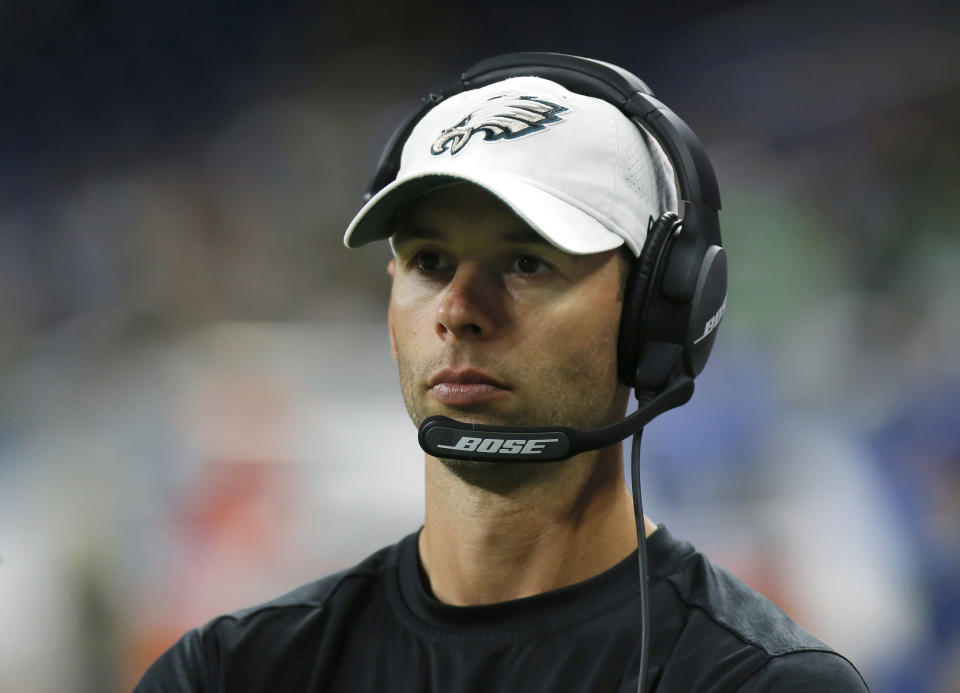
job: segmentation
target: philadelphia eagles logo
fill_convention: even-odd
[[[454,155],[464,148],[474,134],[482,132],[484,140],[489,142],[504,139],[512,139],[544,130],[547,125],[562,121],[560,114],[569,109],[533,96],[502,96],[492,98],[454,125],[443,130],[431,147],[431,154],[440,155],[447,151]]]

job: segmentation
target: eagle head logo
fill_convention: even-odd
[[[440,155],[447,151],[453,156],[465,147],[474,134],[482,133],[484,141],[495,141],[503,139],[512,139],[542,131],[549,125],[563,120],[559,115],[569,109],[533,96],[515,96],[501,95],[491,99],[450,127],[444,129],[431,146],[431,154]]]

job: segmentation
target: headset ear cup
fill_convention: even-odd
[[[644,336],[644,315],[659,268],[664,264],[664,247],[679,223],[679,217],[674,212],[667,212],[658,219],[650,229],[640,255],[635,262],[630,272],[625,289],[618,341],[618,374],[621,382],[631,387],[636,387],[636,372],[640,351]]]

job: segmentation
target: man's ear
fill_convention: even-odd
[[[395,277],[396,262],[396,258],[391,258],[387,266],[387,271],[391,278]]]

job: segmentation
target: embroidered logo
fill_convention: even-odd
[[[482,133],[484,140],[488,142],[504,139],[512,139],[542,131],[549,125],[562,121],[560,114],[570,109],[533,96],[522,96],[502,95],[493,98],[452,126],[444,129],[431,147],[431,154],[440,155],[447,151],[454,156],[465,147],[474,134]]]

